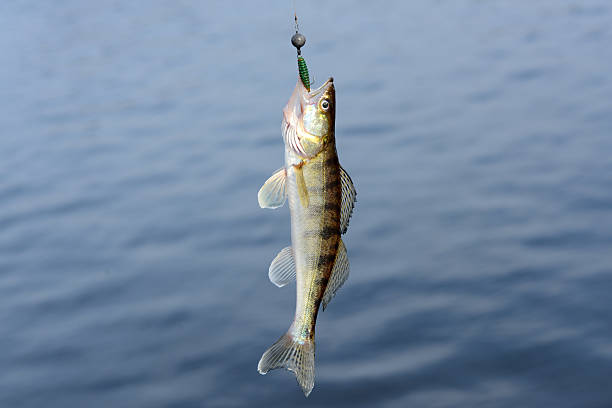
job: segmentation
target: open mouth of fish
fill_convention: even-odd
[[[295,123],[292,116],[298,117],[296,116],[303,114],[306,105],[316,103],[317,99],[327,91],[333,84],[333,77],[331,77],[319,87],[309,92],[307,90],[301,81],[299,81],[284,111],[285,121],[288,123]]]
[[[308,93],[307,94],[308,98],[311,99],[315,97],[324,93],[333,83],[333,77],[330,77],[327,81],[323,83],[320,87]]]

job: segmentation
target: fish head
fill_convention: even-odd
[[[316,89],[309,92],[299,80],[289,101],[283,111],[283,133],[286,145],[290,147],[297,155],[303,158],[311,158],[315,156],[324,148],[326,144],[332,142],[334,137],[335,117],[335,90],[333,82],[333,78],[329,78],[326,82]]]

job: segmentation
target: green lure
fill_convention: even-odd
[[[302,81],[302,82],[308,91],[309,93],[310,91],[310,83],[308,69],[305,61],[303,57],[302,56],[298,56],[297,61],[298,63],[299,75]]]

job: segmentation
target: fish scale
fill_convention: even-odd
[[[322,165],[331,157],[336,157],[335,146],[330,142],[325,149],[301,168],[309,192],[309,206],[300,212],[301,203],[298,193],[295,170],[288,172],[288,193],[290,210],[292,215],[292,241],[296,254],[297,282],[298,298],[296,302],[295,325],[294,330],[302,337],[306,332],[312,339],[313,335],[320,302],[327,286],[337,251],[340,235],[339,212],[332,209],[325,209],[325,204],[330,203],[339,206],[341,199],[341,192],[339,185],[328,189],[326,185],[331,181],[339,181],[339,165],[336,159],[336,166],[326,166]],[[320,262],[322,258],[326,261]]]
[[[353,209],[356,193],[350,178],[339,164],[335,143],[335,90],[332,77],[318,89],[311,91],[306,88],[304,81],[300,78],[287,105],[283,110],[282,132],[285,145],[285,165],[268,179],[258,193],[258,200],[261,208],[279,208],[288,197],[291,219],[291,246],[281,250],[271,263],[269,270],[270,281],[280,287],[296,279],[296,305],[294,319],[288,331],[262,355],[257,369],[262,375],[275,368],[285,368],[293,372],[307,397],[314,385],[315,326],[320,306],[324,309],[347,278],[349,270],[349,265],[345,247],[341,239],[341,233],[345,232]]]

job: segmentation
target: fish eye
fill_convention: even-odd
[[[330,106],[330,104],[328,100],[327,99],[323,99],[320,104],[321,109],[324,111],[328,111]]]

